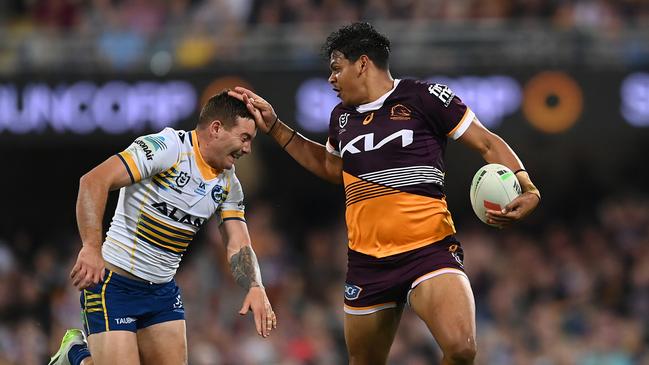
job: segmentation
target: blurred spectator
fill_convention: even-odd
[[[106,27],[99,37],[98,42],[99,51],[109,65],[118,70],[126,69],[142,59],[146,45],[146,41],[143,34],[139,33],[134,29],[128,27],[127,13],[117,11],[115,12],[109,12],[106,19],[107,23]]]

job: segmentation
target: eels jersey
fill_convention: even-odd
[[[196,232],[217,210],[222,220],[235,219],[244,220],[243,191],[233,169],[218,171],[207,165],[200,153],[195,131],[187,132],[166,128],[160,133],[139,137],[125,150],[117,155],[124,164],[133,184],[121,189],[116,210],[102,248],[103,257],[108,262],[138,277],[154,283],[170,282],[175,274],[183,255]]]
[[[445,174],[444,155],[448,136],[456,140],[465,132],[474,118],[474,113],[445,85],[396,79],[392,89],[374,102],[353,107],[338,104],[331,113],[327,151],[342,158],[349,246],[352,250],[380,258],[416,249],[435,242],[455,233],[455,228],[445,200],[443,189]]]

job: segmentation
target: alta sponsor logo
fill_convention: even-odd
[[[192,216],[192,215],[185,213],[181,210],[166,203],[167,202],[155,203],[155,202],[151,205],[155,208],[162,214],[170,218],[175,221],[180,223],[184,223],[192,225],[196,227],[201,227],[205,221],[200,218]]]

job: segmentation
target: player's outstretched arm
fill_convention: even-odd
[[[262,284],[260,269],[256,256],[252,248],[246,224],[242,221],[238,220],[225,220],[220,228],[226,246],[228,259],[234,279],[242,287],[248,291],[239,313],[243,315],[247,314],[248,310],[252,310],[257,333],[263,337],[267,337],[272,329],[276,328],[277,320]]]
[[[102,223],[109,191],[118,189],[131,183],[127,170],[117,156],[112,156],[86,174],[80,179],[76,210],[77,223],[83,246],[79,253],[77,260],[70,274],[74,286],[81,290],[98,283],[102,280],[104,269],[104,263],[101,253],[101,247],[103,239],[102,230]]]
[[[281,121],[275,112],[271,104],[261,97],[249,90],[242,87],[238,87],[228,93],[232,96],[236,97],[243,101],[254,115],[257,126],[261,131],[272,136],[279,145],[296,160],[299,164],[319,177],[328,181],[338,184],[342,183],[342,159],[327,152],[325,146],[310,140],[301,135]]]
[[[540,202],[540,192],[532,182],[530,177],[517,155],[504,140],[484,127],[476,118],[464,133],[459,139],[464,144],[479,152],[487,163],[498,163],[508,167],[515,172],[521,186],[523,193],[509,204],[501,211],[488,210],[487,215],[491,223],[504,227],[529,215],[537,206]]]

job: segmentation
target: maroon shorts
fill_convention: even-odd
[[[421,282],[441,274],[452,273],[466,276],[463,267],[463,251],[461,246],[454,236],[448,236],[442,240],[423,247],[402,253],[382,258],[378,258],[360,253],[352,250],[348,250],[348,267],[344,295],[344,311],[349,314],[360,315],[373,313],[384,309],[397,307],[407,301],[410,290],[414,289]]]

